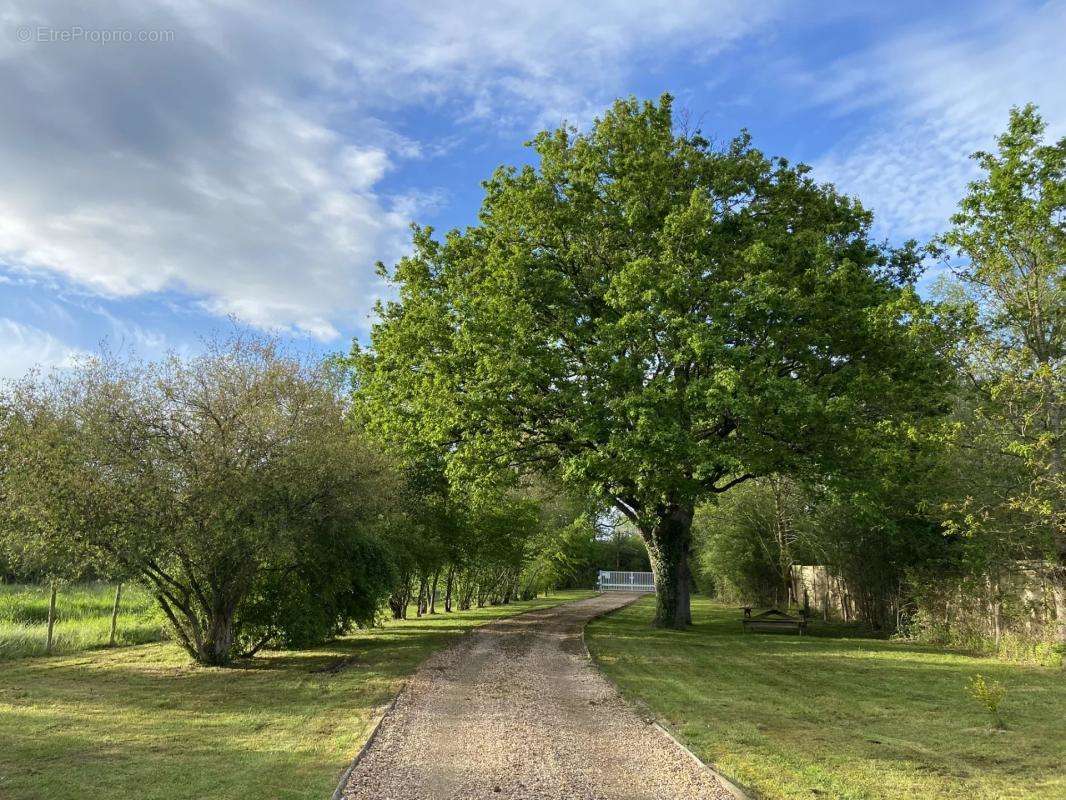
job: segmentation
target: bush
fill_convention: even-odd
[[[998,729],[1003,729],[1004,725],[999,712],[1000,705],[1006,694],[1006,688],[998,681],[976,674],[969,681],[969,691],[972,697],[987,711],[991,718],[993,726]]]
[[[355,626],[369,627],[376,623],[384,599],[392,589],[397,576],[388,549],[376,537],[357,535],[323,536],[306,553],[307,557],[291,572],[267,572],[256,596],[241,613],[236,622],[240,646],[246,653],[266,644],[294,649],[306,648],[348,632]]]

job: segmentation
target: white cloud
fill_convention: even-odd
[[[0,350],[0,379],[13,379],[21,377],[36,367],[46,370],[53,367],[63,367],[71,365],[74,359],[85,354],[80,349],[67,346],[50,333],[0,316],[0,339],[5,343]]]
[[[995,135],[1005,129],[1010,106],[1036,102],[1055,137],[1066,133],[1066,48],[1062,45],[1066,22],[1066,2],[1051,2],[1024,14],[997,7],[976,16],[968,27],[907,32],[806,78],[806,86],[816,99],[843,113],[860,111],[871,123],[863,133],[845,138],[815,164],[819,177],[832,180],[843,190],[857,195],[877,213],[880,230],[899,236],[925,237],[944,229],[976,168],[967,156],[975,150],[993,148]]]
[[[606,0],[596,3],[575,3],[570,0],[452,0],[435,3],[411,1],[363,5],[354,23],[368,34],[339,42],[336,81],[355,81],[361,88],[403,104],[418,96],[446,104],[460,104],[456,113],[468,119],[489,118],[498,124],[532,127],[557,124],[563,119],[586,121],[617,93],[622,78],[660,60],[665,49],[694,61],[708,60],[729,44],[759,29],[781,13],[781,2],[745,3],[740,0]]]
[[[568,2],[396,2],[288,6],[263,4],[122,0],[91,10],[64,2],[13,2],[0,18],[0,92],[9,111],[0,117],[0,259],[25,269],[57,273],[104,296],[133,296],[173,289],[190,294],[212,313],[234,314],[257,326],[293,329],[324,341],[338,336],[338,326],[360,322],[380,291],[371,265],[395,258],[406,245],[406,223],[422,206],[440,201],[437,189],[384,193],[381,182],[400,159],[420,157],[455,143],[414,142],[390,129],[381,118],[403,108],[435,106],[449,116],[529,129],[537,125],[587,119],[617,92],[618,81],[669,46],[705,58],[767,21],[776,11],[771,3],[752,8],[738,0],[583,4]],[[19,41],[11,34],[21,24],[46,29],[172,30],[172,41],[158,43]]]

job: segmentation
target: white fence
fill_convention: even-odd
[[[652,572],[601,571],[600,571],[598,577],[598,590],[603,591],[648,592],[656,591]]]

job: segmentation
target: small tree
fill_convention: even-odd
[[[68,525],[70,510],[61,505],[31,508],[20,504],[20,495],[6,490],[8,485],[26,477],[15,473],[20,467],[18,457],[23,419],[16,406],[8,402],[0,402],[0,553],[7,564],[23,575],[30,575],[47,583],[50,591],[46,635],[46,653],[52,653],[58,593],[61,584],[77,580],[89,572],[105,574],[116,567],[111,560],[87,547],[81,541],[56,535]],[[71,439],[72,431],[64,428],[58,413],[44,411],[37,420],[34,432],[41,449],[38,457],[48,462],[50,470],[66,471],[74,469],[80,457]],[[48,531],[50,535],[41,537],[33,535],[33,531]]]
[[[391,564],[370,533],[387,469],[348,426],[336,383],[328,372],[281,355],[272,342],[238,336],[229,341],[209,343],[204,354],[187,360],[174,356],[158,364],[141,364],[108,356],[87,360],[71,371],[20,383],[5,399],[3,491],[7,534],[28,549],[66,553],[71,559],[84,552],[119,565],[151,588],[182,646],[201,664],[224,665],[271,642],[296,644],[322,640],[354,621],[370,623],[391,580]]]
[[[736,594],[738,599],[753,604],[783,606],[792,600],[792,568],[797,558],[804,552],[801,520],[810,510],[801,487],[781,476],[770,476],[746,483],[714,502],[698,508],[695,525],[698,563],[715,585]]]
[[[1001,730],[1005,727],[999,709],[1002,702],[1006,695],[1006,688],[998,681],[976,674],[970,678],[968,687],[971,697],[979,703],[987,712],[995,729]]]
[[[446,454],[452,480],[464,483],[511,468],[553,470],[580,491],[594,491],[633,522],[647,545],[657,588],[656,625],[678,628],[689,623],[691,525],[696,504],[756,476],[817,466],[830,470],[852,460],[865,432],[887,418],[939,410],[947,380],[934,313],[912,290],[915,256],[911,250],[892,252],[869,241],[870,215],[857,203],[810,179],[807,168],[763,156],[744,134],[719,151],[700,135],[674,131],[671,98],[657,104],[620,101],[585,135],[568,128],[540,134],[532,143],[539,165],[497,171],[488,182],[479,224],[436,241],[430,229],[416,229],[413,253],[391,271],[400,299],[382,306],[369,351],[355,357],[360,387],[392,436],[430,442]]]

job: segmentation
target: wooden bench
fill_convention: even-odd
[[[770,631],[795,630],[798,635],[805,635],[808,620],[805,615],[795,617],[775,608],[753,615],[751,607],[744,607],[742,622],[745,632],[760,631]]]

